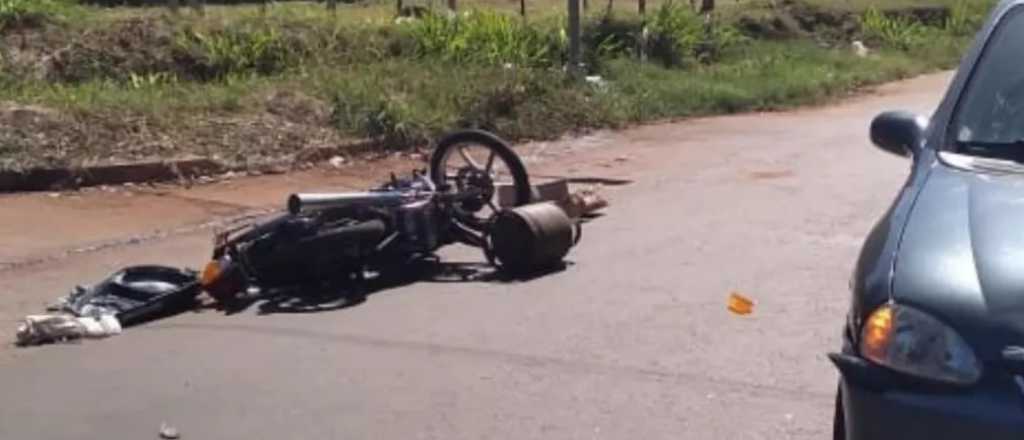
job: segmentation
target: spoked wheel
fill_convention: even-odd
[[[450,192],[469,196],[454,203],[455,219],[459,225],[481,234],[488,220],[500,210],[498,199],[499,188],[508,186],[513,207],[530,203],[531,191],[527,173],[521,160],[503,140],[488,132],[477,130],[468,130],[453,133],[441,139],[431,157],[430,164],[431,180],[440,187],[447,187]]]

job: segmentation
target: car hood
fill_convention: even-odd
[[[894,265],[892,292],[894,301],[927,311],[959,331],[984,360],[996,359],[1005,347],[1011,345],[1024,346],[1024,174],[990,174],[964,170],[936,163],[921,191],[908,219]]]

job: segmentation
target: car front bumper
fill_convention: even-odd
[[[953,439],[1024,440],[1024,393],[1007,376],[1005,381],[992,381],[978,385],[973,389],[947,392],[917,389],[884,382],[892,379],[883,372],[865,370],[882,368],[862,363],[853,367],[841,365],[836,361],[843,375],[840,386],[845,417],[847,440],[936,440]]]

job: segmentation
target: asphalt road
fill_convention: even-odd
[[[758,439],[829,439],[837,375],[824,355],[836,348],[847,302],[847,281],[860,241],[903,183],[910,163],[869,147],[865,130],[872,115],[884,109],[903,108],[928,113],[950,76],[942,74],[894,84],[832,107],[678,122],[524,147],[535,170],[628,178],[635,183],[606,190],[613,206],[588,226],[567,270],[527,282],[423,282],[376,292],[358,306],[312,313],[289,313],[288,307],[255,307],[233,316],[206,309],[138,327],[108,340],[26,349],[0,348],[0,439],[154,439],[162,422],[175,426],[185,439]],[[120,266],[147,262],[194,266],[202,264],[210,249],[205,219],[265,206],[316,175],[243,180],[226,185],[150,193],[4,196],[0,201],[0,235],[6,243],[0,257],[0,316],[5,327],[77,284],[94,281]],[[729,292],[739,291],[758,301],[753,315],[741,318],[725,311]],[[449,261],[479,261],[474,251],[454,248],[443,253]]]

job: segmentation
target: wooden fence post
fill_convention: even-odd
[[[638,0],[638,12],[641,18],[639,49],[639,54],[641,62],[646,62],[647,58],[648,34],[646,16],[647,3],[646,0]]]
[[[520,14],[524,21],[526,21],[526,13],[527,15],[526,8],[526,0],[520,0]]]
[[[568,72],[574,77],[578,76],[581,60],[581,21],[580,0],[568,0],[568,28],[569,50],[569,61]]]

